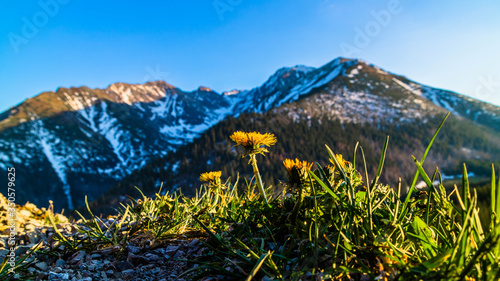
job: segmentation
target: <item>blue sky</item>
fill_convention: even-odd
[[[386,0],[382,1],[300,0],[213,0],[195,1],[187,0],[103,1],[53,0],[27,1],[19,0],[0,3],[0,111],[4,110],[44,91],[52,91],[58,87],[85,86],[103,88],[114,82],[140,83],[161,79],[184,90],[192,90],[201,85],[220,91],[251,88],[260,85],[279,67],[303,64],[318,67],[340,56],[361,58],[394,73],[402,74],[420,83],[451,90],[500,105],[500,1],[446,1]]]

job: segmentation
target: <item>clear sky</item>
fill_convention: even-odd
[[[247,89],[260,85],[279,67],[301,64],[318,67],[340,56],[360,58],[421,83],[459,92],[500,106],[500,1],[365,0],[198,0],[147,0],[141,1],[47,0],[35,1],[3,1],[0,5],[0,112],[44,91],[54,90],[58,87],[85,86],[103,88],[114,82],[141,83],[151,80],[164,80],[184,90],[193,90],[202,84],[219,92],[234,89]]]

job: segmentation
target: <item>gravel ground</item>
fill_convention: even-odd
[[[90,252],[80,251],[72,253],[66,250],[63,244],[54,239],[57,235],[52,227],[48,227],[49,222],[45,219],[46,208],[39,209],[33,204],[28,203],[23,206],[16,206],[17,211],[15,252],[17,260],[33,247],[40,243],[39,251],[28,259],[33,262],[25,273],[19,272],[14,276],[14,280],[30,274],[35,277],[30,280],[162,280],[190,280],[189,276],[181,278],[178,277],[181,273],[197,265],[182,260],[192,260],[209,250],[200,241],[206,239],[201,232],[197,238],[175,239],[155,241],[153,237],[142,236],[131,239],[126,247],[116,246],[110,246]],[[8,202],[4,196],[0,193],[0,258],[2,259],[9,254],[9,239],[11,231],[9,227]],[[78,232],[74,224],[69,223],[67,218],[57,213],[56,217],[58,231],[65,236],[84,235]],[[203,281],[214,280],[225,280],[221,275],[214,277],[205,277]],[[102,220],[108,225],[112,224],[112,220]]]

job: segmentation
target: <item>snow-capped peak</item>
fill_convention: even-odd
[[[385,71],[361,60],[338,58],[318,68],[300,65],[280,68],[261,85],[250,90],[233,90],[219,94],[205,86],[191,92],[185,92],[163,81],[156,81],[140,84],[114,83],[105,89],[75,88],[60,88],[55,92],[46,92],[0,114],[0,171],[11,165],[22,163],[30,174],[25,176],[26,194],[18,199],[43,203],[56,198],[70,206],[70,196],[79,206],[82,192],[94,197],[100,195],[103,186],[108,186],[150,162],[153,158],[165,155],[192,141],[204,132],[228,116],[236,117],[245,112],[264,112],[275,109],[295,117],[302,114],[308,118],[315,114],[338,119],[342,122],[368,122],[372,123],[393,121],[404,122],[447,110],[486,126],[500,129],[500,108],[469,99],[454,93],[425,86]],[[43,135],[40,130],[39,119],[43,119]],[[27,182],[32,178],[41,179],[36,182]],[[296,105],[290,103],[300,100]]]

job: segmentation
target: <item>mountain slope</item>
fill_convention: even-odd
[[[8,111],[9,116],[4,121],[0,139],[0,168],[6,170],[8,166],[15,166],[26,174],[17,180],[25,187],[19,190],[19,200],[30,200],[36,203],[45,202],[50,198],[57,199],[69,208],[73,208],[73,198],[78,198],[76,204],[81,204],[84,193],[92,197],[102,193],[102,186],[106,186],[122,178],[134,170],[143,166],[148,160],[159,155],[163,155],[190,141],[201,132],[224,118],[231,105],[217,93],[203,88],[191,93],[184,92],[163,82],[157,82],[144,85],[113,84],[105,90],[83,88],[60,89],[56,92],[45,93]],[[47,110],[52,106],[54,110]]]
[[[454,112],[447,122],[427,159],[425,167],[431,172],[438,166],[448,175],[455,175],[457,167],[464,162],[473,162],[477,174],[500,158],[500,133],[495,129],[499,126],[498,115],[499,109],[474,100],[467,104],[470,99],[454,93],[417,84],[401,76],[391,74],[368,64],[358,62],[343,69],[341,73],[324,85],[317,87],[293,101],[257,114],[244,114],[223,121],[206,132],[192,143],[163,158],[156,159],[141,170],[135,172],[111,189],[112,193],[135,194],[135,185],[149,192],[155,192],[162,182],[164,190],[175,190],[180,187],[184,193],[190,194],[201,184],[198,179],[201,173],[213,170],[222,170],[226,177],[237,178],[235,171],[247,170],[239,176],[252,176],[246,160],[240,158],[229,137],[236,130],[270,132],[277,136],[278,142],[267,156],[258,160],[265,183],[275,185],[287,178],[284,168],[276,165],[287,158],[296,158],[328,164],[327,151],[315,149],[327,144],[335,151],[351,159],[355,143],[359,141],[366,155],[370,175],[375,174],[385,137],[390,134],[389,149],[382,181],[396,185],[399,178],[403,179],[403,189],[414,174],[415,166],[410,155],[421,156],[431,136],[450,108]],[[461,109],[464,105],[479,109],[489,118],[487,122]],[[109,193],[101,202],[110,201]],[[439,105],[447,101],[446,108]],[[270,175],[280,175],[276,179]],[[359,154],[357,164],[361,161]]]
[[[450,92],[421,85],[404,77],[392,74],[363,61],[339,58],[319,68],[300,66],[280,69],[262,85],[251,90],[227,92],[221,95],[203,86],[192,92],[185,92],[162,81],[151,82],[141,85],[116,83],[106,89],[72,88],[61,88],[54,92],[46,92],[0,114],[0,171],[12,166],[25,174],[18,179],[18,184],[23,186],[18,195],[18,201],[30,200],[42,206],[50,199],[56,200],[58,207],[72,207],[82,204],[85,193],[91,199],[99,196],[111,185],[140,169],[158,157],[171,157],[172,153],[190,143],[225,118],[241,116],[251,112],[262,113],[271,112],[275,118],[310,123],[332,122],[377,127],[392,123],[412,125],[442,115],[449,110],[473,126],[480,126],[486,131],[498,130],[500,122],[500,108]],[[166,166],[173,168],[177,161]]]

